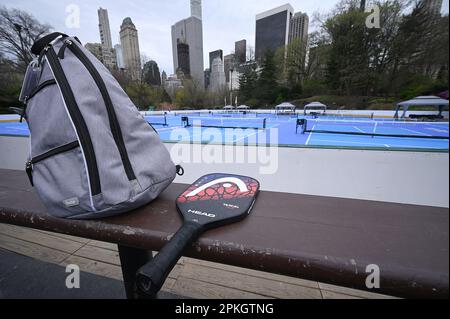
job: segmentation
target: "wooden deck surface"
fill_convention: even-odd
[[[182,258],[170,275],[162,290],[178,295],[193,298],[234,298],[238,299],[253,298],[314,299],[335,299],[362,298],[366,299],[379,298],[392,298],[387,296],[310,281],[231,266],[188,258]],[[76,264],[83,271],[115,279],[122,280],[122,276],[117,246],[112,244],[76,237],[63,235],[3,224],[0,224],[0,248],[43,261],[61,265]]]

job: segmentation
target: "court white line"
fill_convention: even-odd
[[[308,133],[310,134],[308,137],[307,141],[306,141],[305,145],[309,145],[309,143],[313,134],[312,132]],[[312,129],[313,132],[316,126],[316,124],[315,124]]]
[[[155,128],[158,132],[162,131],[175,130],[173,129],[185,128],[182,126],[176,126],[174,127],[170,127],[158,129],[159,128]]]
[[[366,132],[356,126],[353,126],[353,128],[354,128],[362,133],[366,134]]]
[[[257,131],[256,133],[250,134],[243,137],[241,138],[235,139],[234,138],[232,142],[235,143],[251,136],[257,135],[258,134],[259,136],[260,132]],[[226,144],[226,141],[225,142]]]
[[[254,130],[256,131],[256,132],[245,136],[241,138],[238,139],[234,139],[232,142],[234,143],[242,140],[251,136],[258,135],[266,132],[267,129],[271,129],[279,126],[281,124],[277,124],[268,128],[262,132],[261,133],[259,129]]]
[[[441,133],[449,133],[449,131],[448,130],[444,130],[432,127],[428,128],[425,128],[425,129],[436,132]]]
[[[417,131],[413,130],[400,127],[399,129],[405,130],[413,133],[419,134],[425,136],[432,136],[432,135]]]
[[[371,123],[376,122],[380,124],[391,124],[394,126],[396,126],[400,124],[407,125],[442,125],[447,126],[450,124],[446,122],[419,122],[405,121],[383,120],[373,120],[369,119],[363,120],[356,118],[353,119],[349,118],[340,118],[335,120],[331,119],[316,119],[315,121],[319,123],[320,125],[320,122],[327,123],[332,121],[339,122],[347,122],[350,126],[350,124],[363,123]]]
[[[319,139],[318,141],[322,142],[335,143],[344,143],[338,146],[347,146],[344,144],[354,144],[365,145],[369,145],[380,146],[378,147],[384,146],[389,148],[394,147],[413,148],[417,147],[414,145],[390,145],[379,143],[370,143],[347,141],[337,140],[333,140]]]
[[[28,128],[18,127],[5,127],[6,129],[13,130],[24,131],[28,131]]]

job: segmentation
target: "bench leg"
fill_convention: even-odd
[[[128,299],[134,299],[139,298],[135,291],[135,283],[137,270],[147,263],[152,259],[152,252],[140,249],[119,245],[118,246],[119,254],[125,289],[126,291],[126,295]]]

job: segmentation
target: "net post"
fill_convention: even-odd
[[[184,127],[190,127],[189,118],[190,117],[184,116],[181,118],[181,122],[183,126],[184,124]]]
[[[304,134],[306,130],[307,120],[305,119],[297,119],[296,124],[296,134],[298,134],[298,127],[301,126],[301,134]]]

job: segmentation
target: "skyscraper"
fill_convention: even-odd
[[[183,43],[189,46],[189,66],[191,78],[203,87],[204,85],[204,73],[203,50],[203,35],[201,15],[201,0],[192,0],[191,3],[192,16],[186,19],[181,20],[172,26],[172,44],[174,68],[174,73],[179,69],[178,52],[178,44]]]
[[[108,69],[112,70],[117,68],[116,54],[112,46],[111,34],[108,15],[108,11],[106,9],[100,8],[98,9],[99,27],[100,38],[101,42],[100,46],[101,54],[100,52],[102,62]]]
[[[224,67],[223,61],[218,57],[217,57],[213,60],[212,65],[212,67],[210,75],[210,84],[209,88],[211,91],[216,92],[220,90],[225,88],[226,83]]]
[[[268,50],[275,52],[279,48],[287,45],[289,40],[289,29],[294,10],[290,4],[287,4],[262,13],[256,16],[256,32],[255,36],[256,40],[255,47],[255,57],[257,61],[262,61],[265,55]]]
[[[116,57],[117,65],[118,69],[124,69],[125,67],[124,61],[123,54],[122,46],[120,44],[116,44],[114,47],[115,53],[116,53]]]
[[[124,64],[127,71],[130,75],[133,80],[140,79],[141,75],[141,66],[139,44],[138,37],[138,33],[136,28],[131,19],[128,17],[124,19],[120,29],[120,38],[123,52]]]
[[[233,69],[233,71],[230,71],[229,77],[231,81],[227,82],[227,86],[230,91],[237,90],[239,90],[240,86],[239,80],[241,75],[241,74],[237,69]],[[232,102],[234,102],[233,100]]]
[[[212,68],[212,63],[215,58],[218,57],[223,61],[223,51],[221,50],[217,50],[209,53],[209,65],[210,71]]]
[[[164,81],[164,87],[167,92],[170,96],[174,97],[175,92],[179,89],[183,87],[183,84],[181,79],[177,79],[179,78],[175,75],[169,75]]]
[[[247,48],[246,40],[241,40],[236,42],[235,43],[235,58],[237,63],[241,64],[246,62],[246,46]]]
[[[208,88],[210,84],[210,81],[211,71],[208,67],[208,69],[205,69],[204,74],[205,89],[209,89]]]
[[[236,64],[235,60],[235,56],[234,54],[230,54],[225,56],[223,61],[224,63],[224,69],[226,81],[227,83],[230,82],[230,73],[231,69],[235,68],[235,64]]]
[[[290,22],[289,37],[289,43],[296,39],[299,39],[302,43],[307,42],[308,38],[309,21],[309,17],[306,13],[298,12],[299,13],[295,13],[294,17],[292,18]]]
[[[161,76],[161,78],[162,86],[165,87],[165,83],[167,79],[167,74],[163,69]]]
[[[115,70],[117,67],[117,62],[114,50],[105,48],[102,44],[98,43],[86,43],[85,48],[89,51],[105,66],[110,70]]]
[[[108,15],[108,11],[107,10],[100,7],[98,10],[99,25],[99,29],[100,33],[101,43],[105,48],[110,50],[113,48],[112,44],[110,27]]]
[[[190,67],[190,58],[189,45],[188,45],[184,43],[178,43],[177,45],[178,59],[178,68],[176,71],[177,74],[180,71],[182,71],[185,77],[189,77],[191,76]]]
[[[109,49],[107,48],[103,45],[101,45],[102,57],[102,61],[105,66],[110,70],[113,70],[117,68],[117,61],[116,54],[114,50],[115,49]]]
[[[191,5],[191,16],[194,17],[198,18],[198,19],[202,20],[202,13],[201,0],[192,0],[190,1]]]
[[[91,53],[99,60],[102,62],[102,53],[101,44],[97,43],[86,43],[85,46],[86,49]]]

